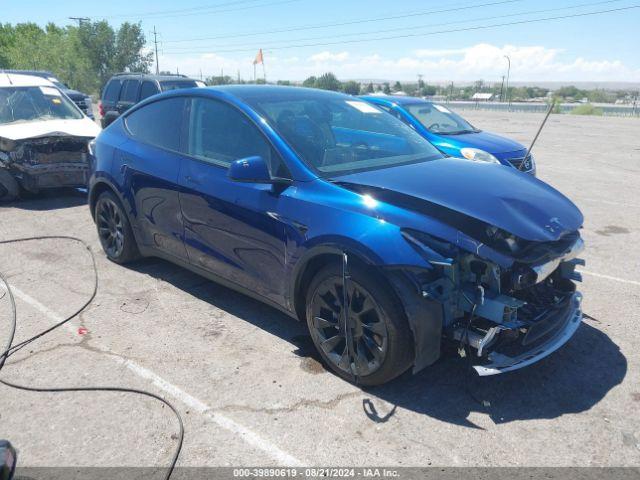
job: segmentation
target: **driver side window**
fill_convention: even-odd
[[[252,122],[242,113],[233,107],[222,102],[212,99],[196,97],[191,99],[187,153],[197,158],[221,167],[227,168],[233,161],[252,156],[261,156],[269,166],[271,174],[275,176],[287,176],[283,162],[264,136]]]

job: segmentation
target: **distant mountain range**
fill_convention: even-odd
[[[510,86],[522,86],[547,88],[553,90],[557,89],[563,86],[574,86],[577,88],[585,90],[599,89],[612,90],[640,90],[640,82],[610,81],[541,81],[533,80],[531,81],[510,81]],[[352,79],[360,83],[366,84],[370,83],[379,84],[388,83],[392,84],[397,80],[371,79]],[[424,79],[425,83],[432,85],[449,85],[452,81]],[[475,81],[453,81],[454,85],[463,87],[465,86],[474,85]],[[418,80],[400,80],[401,83],[415,84]],[[492,81],[484,80],[484,84],[499,84],[501,81]]]

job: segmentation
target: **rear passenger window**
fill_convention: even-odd
[[[120,99],[122,102],[135,103],[137,102],[137,97],[139,82],[138,80],[126,80],[123,85]]]
[[[290,176],[280,158],[260,131],[246,116],[234,108],[224,103],[210,99],[198,98],[193,98],[191,107],[189,123],[188,153],[194,156],[223,167],[227,167],[235,160],[252,156],[259,156],[263,157],[270,169],[271,174],[284,177]]]
[[[141,108],[126,116],[125,121],[126,126],[133,137],[143,142],[166,149],[174,151],[180,151],[180,136],[182,128],[182,124],[183,114],[186,102],[185,97],[175,97],[167,99],[156,101]]]
[[[117,102],[122,84],[122,80],[111,80],[107,86],[104,93],[104,100],[110,102]]]
[[[158,93],[159,93],[158,89],[154,82],[149,81],[145,81],[142,83],[140,95],[140,100],[146,99],[147,98]]]

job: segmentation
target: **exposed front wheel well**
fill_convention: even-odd
[[[342,254],[337,251],[334,252],[318,254],[307,261],[304,266],[302,272],[298,275],[293,294],[293,302],[294,310],[298,319],[303,322],[305,321],[305,313],[306,309],[305,300],[307,291],[315,275],[325,266],[330,263],[342,263]],[[395,293],[394,289],[390,282],[380,270],[363,259],[358,255],[347,251],[349,265],[356,265],[365,269],[372,275],[390,291],[394,293],[394,297],[402,308],[402,303]]]
[[[95,212],[97,201],[101,194],[106,191],[112,192],[115,196],[115,191],[110,186],[102,182],[97,184],[91,189],[90,194],[89,200],[90,212],[95,221]]]

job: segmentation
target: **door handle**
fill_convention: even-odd
[[[128,164],[124,163],[123,163],[120,168],[120,173],[123,174],[125,173],[128,168]]]

